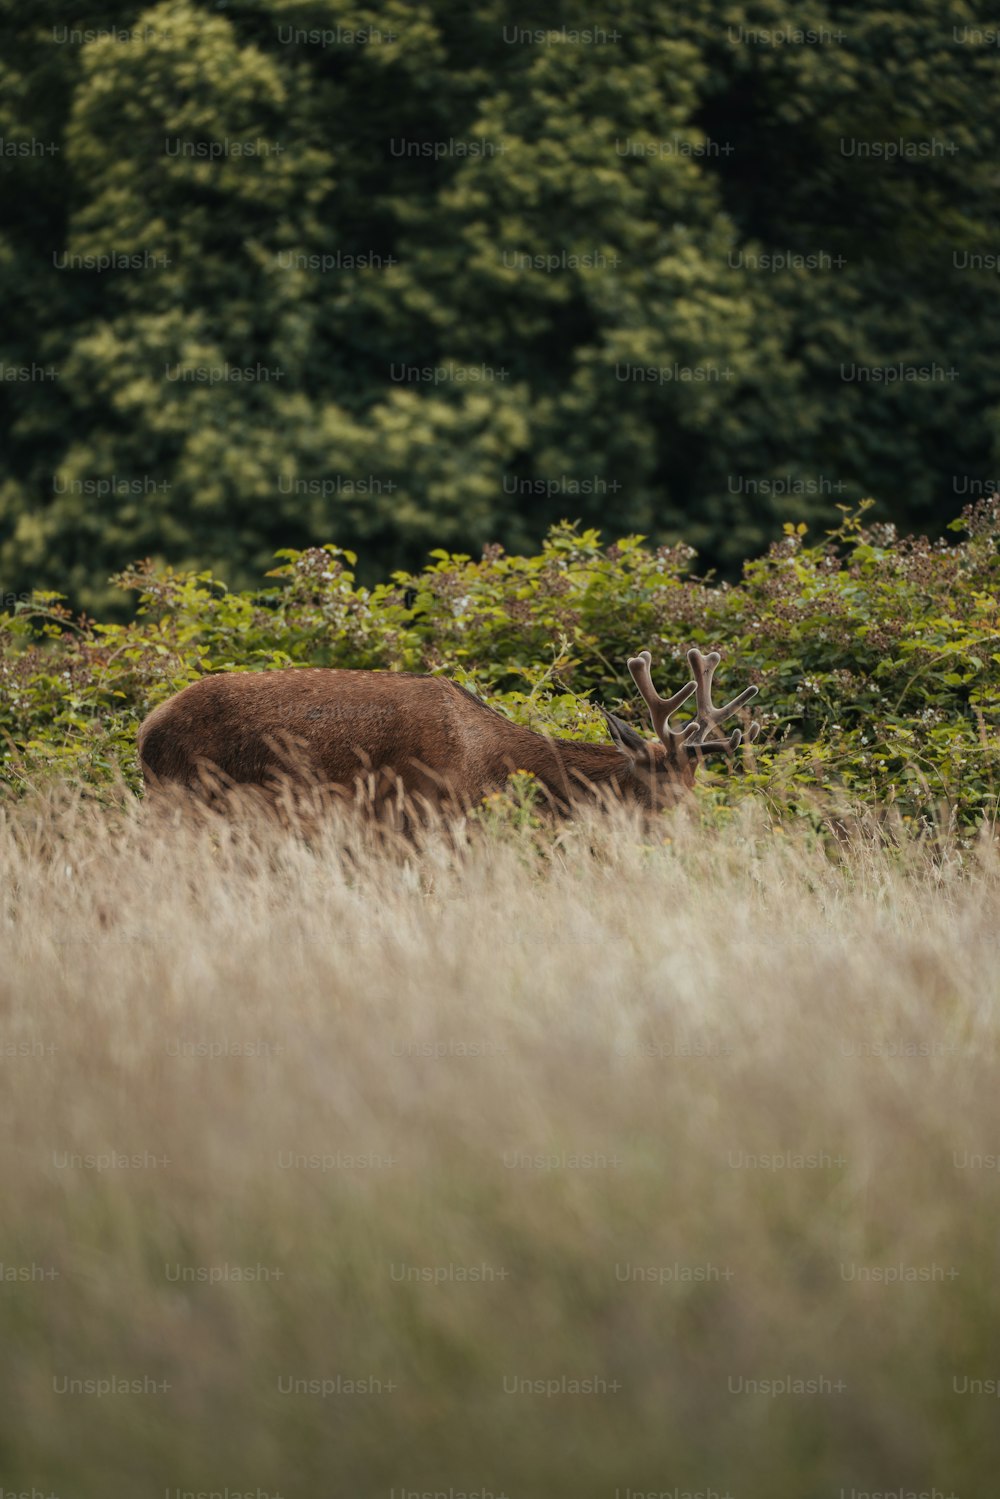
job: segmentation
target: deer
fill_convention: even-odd
[[[551,810],[566,813],[582,798],[604,795],[652,811],[678,802],[694,786],[697,769],[710,755],[732,756],[744,736],[740,727],[724,735],[720,728],[759,691],[751,684],[719,708],[712,700],[713,676],[722,656],[693,648],[686,652],[693,679],[665,699],[654,688],[650,650],[627,659],[627,668],[647,708],[656,739],[649,741],[619,717],[601,706],[611,744],[557,738],[514,723],[465,688],[442,676],[383,671],[309,667],[212,674],[193,682],[150,712],[139,728],[137,747],[146,792],[172,787],[217,794],[244,787],[274,795],[289,783],[320,785],[347,799],[378,806],[393,800],[440,809],[448,806],[467,811],[504,787],[513,771],[530,771]],[[673,727],[670,719],[694,694],[696,712],[683,727]],[[759,738],[760,724],[749,724],[747,743]]]

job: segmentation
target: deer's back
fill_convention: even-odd
[[[392,770],[408,791],[430,792],[445,779],[458,794],[475,796],[491,775],[491,765],[504,763],[507,731],[518,732],[499,715],[447,679],[398,673],[315,668],[290,669],[259,672],[232,672],[204,677],[152,711],[141,727],[137,744],[146,784],[160,781],[196,785],[203,767],[215,767],[236,783],[265,784],[276,772],[295,768],[326,782],[349,787],[363,770]]]

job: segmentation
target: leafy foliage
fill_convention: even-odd
[[[138,593],[137,617],[127,624],[74,619],[59,597],[44,593],[0,618],[0,672],[5,781],[14,790],[49,772],[105,787],[122,777],[137,786],[134,740],[137,723],[150,708],[205,672],[317,665],[448,674],[521,723],[571,737],[602,739],[607,731],[593,703],[602,701],[646,731],[645,717],[624,664],[639,647],[653,649],[660,686],[671,689],[688,676],[684,651],[691,645],[724,651],[724,682],[758,684],[764,733],[737,775],[703,772],[703,797],[721,804],[747,792],[767,798],[774,809],[807,808],[813,799],[884,808],[896,802],[900,816],[920,820],[947,814],[969,821],[994,816],[1000,773],[1000,504],[983,500],[954,523],[966,536],[953,544],[896,537],[891,525],[865,525],[864,507],[844,513],[837,531],[810,543],[801,523],[789,523],[765,556],[747,563],[738,585],[689,575],[694,554],[688,546],[649,548],[638,535],[604,547],[597,531],[559,524],[536,555],[512,556],[491,544],[479,560],[437,548],[425,567],[368,588],[356,581],[356,555],[333,545],[282,552],[268,588],[231,593],[207,572],[185,573],[144,563],[117,578],[118,586]],[[530,795],[516,785],[514,803],[530,810]]]
[[[249,587],[277,547],[337,539],[363,554],[366,581],[417,563],[431,545],[474,551],[492,539],[526,552],[560,519],[690,542],[731,577],[788,516],[816,528],[836,523],[835,506],[873,493],[902,530],[933,529],[996,474],[1000,376],[994,350],[997,125],[990,53],[975,6],[920,0],[874,10],[857,0],[812,0],[792,18],[807,42],[759,40],[793,25],[780,1],[628,0],[587,10],[588,43],[573,40],[574,17],[557,10],[527,41],[498,0],[390,2],[374,11],[345,0],[184,0],[66,9],[55,0],[0,0],[8,27],[0,124],[6,215],[0,239],[0,285],[9,293],[1,356],[0,584],[5,595],[47,586],[104,615],[118,602],[102,580],[142,554]]]

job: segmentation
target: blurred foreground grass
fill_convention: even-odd
[[[889,849],[861,839],[834,855],[812,836],[774,832],[743,808],[734,827],[707,835],[677,814],[656,842],[629,821],[597,816],[564,829],[540,851],[526,834],[393,852],[344,824],[307,843],[257,826],[191,829],[132,804],[117,814],[56,793],[0,809],[0,1038],[4,1109],[0,1230],[0,1473],[6,1488],[90,1499],[195,1490],[285,1496],[582,1496],[695,1493],[767,1499],[911,1488],[970,1498],[991,1493],[1000,1459],[997,1260],[1000,1147],[997,1100],[1000,865],[995,847],[924,839]]]

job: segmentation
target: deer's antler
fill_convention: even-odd
[[[737,728],[726,738],[712,740],[707,736],[759,692],[756,685],[749,686],[721,707],[715,707],[712,702],[712,685],[715,670],[722,657],[716,650],[704,656],[696,647],[688,650],[688,658],[695,680],[696,704],[696,716],[693,721],[697,726],[697,733],[692,735],[689,748],[701,755],[717,752],[730,752],[739,746],[743,732]],[[754,721],[747,732],[747,741],[753,743],[760,734],[760,725]]]
[[[696,689],[695,681],[687,683],[668,699],[661,698],[653,685],[651,673],[652,656],[648,650],[643,650],[638,656],[628,659],[627,666],[649,710],[653,728],[663,743],[668,745],[686,742],[696,733],[698,727],[696,719],[680,730],[671,729],[668,721],[672,713],[687,700]]]
[[[710,739],[709,734],[753,697],[758,691],[757,686],[749,686],[719,709],[713,705],[711,694],[714,671],[722,657],[717,651],[705,656],[695,647],[687,655],[694,678],[668,699],[661,698],[653,685],[651,672],[652,658],[648,649],[627,660],[628,668],[649,710],[653,727],[662,742],[671,748],[684,746],[691,753],[701,756],[718,752],[729,753],[737,748],[742,738],[742,730],[736,729],[726,738]],[[669,719],[673,712],[691,697],[693,692],[696,696],[696,715],[690,722],[679,730],[670,726]],[[760,732],[760,725],[754,722],[747,732],[747,742],[755,742]]]

